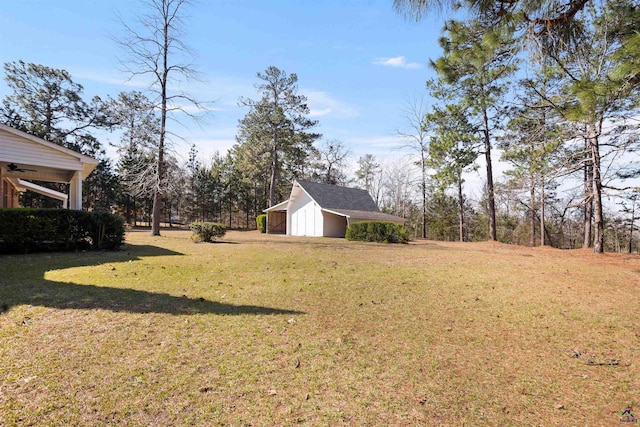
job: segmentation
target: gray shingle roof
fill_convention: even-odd
[[[379,212],[379,208],[366,190],[338,186],[304,181],[298,181],[301,187],[324,209],[362,211]]]

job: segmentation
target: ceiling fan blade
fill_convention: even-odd
[[[11,164],[7,164],[7,169],[11,172],[37,172],[37,170],[33,169],[21,168],[17,165],[13,163],[9,163]]]

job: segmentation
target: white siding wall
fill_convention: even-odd
[[[289,230],[291,235],[298,236],[323,236],[323,226],[322,213],[319,206],[303,191],[300,191],[295,200],[289,207],[290,215],[290,226]]]
[[[324,236],[329,237],[345,237],[346,229],[346,217],[341,216],[333,214],[326,212],[322,212],[324,221]]]
[[[49,148],[31,141],[24,139],[5,131],[0,130],[0,139],[2,139],[2,161],[10,163],[55,167],[68,170],[82,170],[82,165],[79,159],[72,156]]]

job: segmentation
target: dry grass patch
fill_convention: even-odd
[[[222,243],[194,244],[186,231],[166,231],[162,237],[151,237],[145,232],[129,232],[124,251],[6,256],[0,264],[0,392],[0,425],[442,425],[610,425],[619,422],[621,411],[628,407],[639,413],[640,374],[638,364],[640,341],[639,301],[640,259],[635,256],[524,248],[489,243],[471,244],[424,242],[398,246],[349,242],[341,239],[301,238],[230,232]]]

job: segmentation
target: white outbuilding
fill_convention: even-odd
[[[98,164],[98,160],[2,124],[0,124],[0,208],[11,208],[18,207],[18,194],[25,191],[32,191],[62,201],[63,207],[76,210],[82,210],[82,183]],[[69,194],[58,192],[34,183],[31,181],[57,182],[69,184]]]
[[[405,219],[400,217],[383,213],[366,190],[304,181],[294,181],[289,199],[265,210],[267,217],[267,233],[276,234],[284,234],[294,236],[345,237],[347,225],[357,222],[368,221],[389,222],[397,224],[404,224]]]

